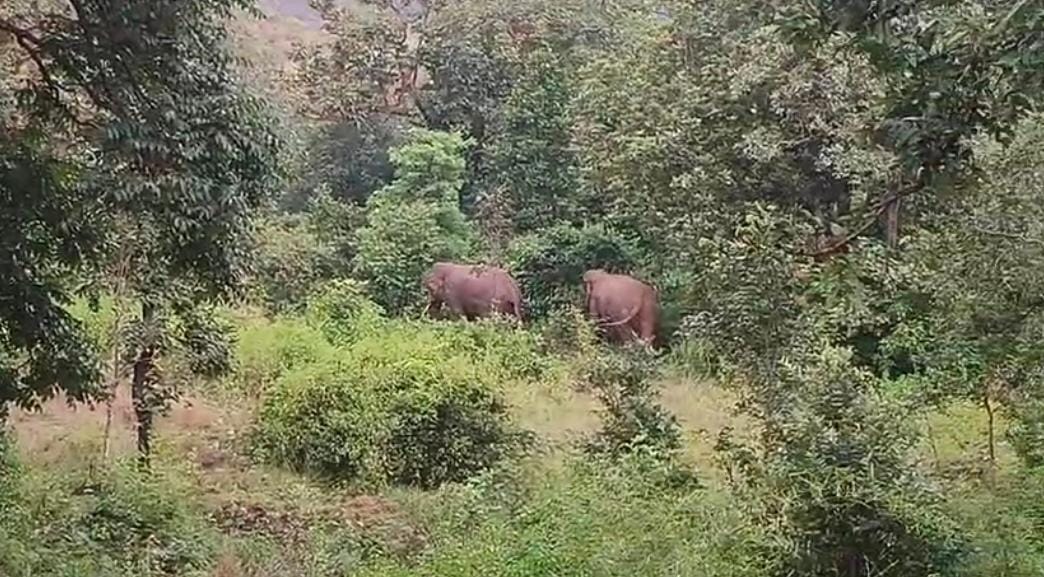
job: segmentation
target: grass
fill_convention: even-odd
[[[507,336],[479,327],[470,332],[433,325],[422,338],[443,339],[438,331],[451,330],[452,347],[494,368],[514,421],[543,440],[537,450],[468,481],[431,491],[388,487],[368,495],[350,487],[332,487],[305,476],[252,461],[246,439],[259,397],[289,368],[338,354],[316,331],[297,319],[270,320],[238,310],[240,374],[222,383],[201,384],[158,421],[154,476],[142,481],[126,464],[134,455],[133,413],[125,388],[114,398],[111,455],[102,459],[104,407],[72,407],[59,398],[47,403],[39,413],[15,411],[9,422],[25,470],[16,497],[20,531],[33,539],[0,534],[0,563],[21,563],[22,575],[159,575],[151,559],[181,550],[187,574],[219,577],[463,575],[763,575],[766,570],[765,544],[772,540],[736,501],[715,461],[714,441],[726,426],[742,434],[752,434],[751,423],[734,412],[735,396],[706,379],[671,370],[658,386],[661,404],[677,417],[683,432],[683,461],[695,465],[704,488],[670,489],[625,466],[603,466],[578,458],[577,444],[600,428],[598,402],[570,381],[570,368],[555,361],[512,372],[496,349],[518,353],[532,344],[524,335]],[[979,406],[958,403],[927,418],[920,460],[947,483],[947,508],[975,543],[962,577],[1040,575],[1044,562],[1044,510],[1039,505],[1044,477],[1021,473],[1003,436],[1005,421],[997,420],[998,475],[983,475],[987,418]],[[94,509],[117,515],[112,530],[124,545],[112,546],[115,537],[82,532]],[[139,541],[139,523],[161,537],[159,545]],[[55,540],[63,531],[91,537],[86,541]],[[62,571],[47,560],[50,549],[68,568]],[[177,531],[190,531],[200,539],[179,540]],[[100,494],[83,491],[93,485],[107,488]]]

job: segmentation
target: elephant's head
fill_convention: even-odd
[[[431,316],[435,318],[445,299],[445,282],[451,266],[447,263],[436,263],[428,273],[423,277],[422,282],[424,288],[428,295],[428,303],[425,310]]]
[[[603,269],[592,269],[585,272],[582,278],[586,292],[590,292],[591,286],[600,279],[608,275],[608,273]]]
[[[609,274],[603,269],[592,269],[584,272],[582,279],[584,286],[584,309],[589,310],[592,291],[595,284],[601,279]]]

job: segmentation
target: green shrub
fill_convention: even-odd
[[[192,507],[189,493],[159,472],[147,477],[129,467],[119,466],[98,478],[68,477],[64,478],[36,472],[18,475],[0,500],[6,500],[0,516],[0,574],[12,577],[81,575],[95,577],[130,577],[172,575],[203,575],[209,569],[216,550],[217,534],[205,521],[200,512]]]
[[[587,361],[588,366],[586,379],[603,405],[602,428],[586,446],[589,452],[615,458],[640,451],[668,461],[680,447],[680,429],[675,417],[656,402],[656,393],[653,387],[653,379],[657,371],[656,361],[647,349],[638,344],[618,350],[603,350]]]
[[[229,373],[233,370],[235,329],[233,325],[219,314],[212,306],[197,307],[180,312],[172,329],[172,335],[179,345],[174,353],[186,368],[188,374],[206,378],[216,378]]]
[[[453,354],[433,333],[405,323],[364,337],[326,361],[293,371],[282,378],[262,407],[256,438],[260,453],[270,460],[333,479],[393,483],[429,487],[466,478],[498,461],[515,440],[505,408],[490,379],[497,375],[462,354]]]
[[[492,373],[497,380],[537,380],[543,377],[549,369],[554,360],[543,353],[543,343],[541,337],[533,332],[521,329],[509,321],[498,319],[483,319],[474,322],[464,323],[438,323],[433,326],[434,336],[451,354],[463,354],[479,366]]]
[[[424,299],[421,283],[422,276],[436,261],[445,260],[452,261],[461,259],[468,251],[466,241],[447,235],[436,220],[439,210],[429,203],[417,202],[399,204],[386,202],[375,196],[371,202],[367,226],[359,231],[359,250],[355,262],[354,273],[366,281],[371,297],[391,313],[418,311]]]
[[[909,407],[876,391],[873,374],[851,365],[851,350],[824,346],[819,350],[806,352],[798,371],[781,362],[780,379],[748,382],[745,392],[758,401],[764,419],[756,445],[721,435],[717,448],[730,468],[730,479],[745,490],[737,491],[743,504],[761,508],[764,523],[778,527],[778,574],[791,575],[859,577],[872,574],[887,577],[952,574],[969,550],[957,523],[945,513],[941,493],[912,461],[914,415]]]
[[[963,577],[1026,577],[1044,575],[1044,469],[1030,469],[1000,479],[995,485],[989,487],[975,483],[959,485],[949,492],[946,509],[962,524],[969,537],[970,555],[958,574]]]
[[[665,362],[675,374],[683,378],[699,380],[709,379],[719,373],[720,369],[717,364],[717,360],[713,353],[713,346],[703,339],[693,336],[678,339],[672,346]]]
[[[421,557],[404,560],[388,557],[353,574],[368,577],[391,577],[451,575],[459,577],[510,575],[533,577],[571,575],[614,576],[689,575],[705,577],[750,577],[767,575],[771,563],[762,554],[769,536],[742,513],[725,494],[692,489],[668,490],[656,488],[642,471],[625,467],[605,467],[598,463],[570,460],[563,468],[543,468],[530,462],[511,470],[494,469],[462,485],[443,488],[424,511],[433,547]]]
[[[118,470],[102,481],[93,496],[86,503],[81,516],[74,518],[70,527],[62,531],[62,537],[70,540],[72,549],[85,557],[92,558],[110,556],[122,567],[132,568],[145,574],[177,575],[207,568],[214,553],[215,536],[202,520],[187,507],[188,495],[178,493],[159,479],[152,479],[128,468]]]
[[[319,239],[300,217],[285,216],[261,220],[257,225],[256,240],[256,270],[251,283],[253,293],[270,311],[285,312],[299,309],[304,303],[306,298],[323,279],[329,278],[333,271],[336,255],[333,248]]]
[[[28,535],[30,531],[29,520],[21,491],[24,472],[15,455],[15,449],[6,431],[0,428],[0,575],[22,575],[31,553]]]
[[[1011,411],[1015,417],[1014,421],[1007,434],[1013,448],[1020,458],[1028,467],[1034,468],[1044,466],[1044,402],[1033,399],[1022,399],[1016,407]]]
[[[376,329],[383,321],[383,311],[380,306],[372,302],[365,294],[365,285],[350,279],[342,279],[329,282],[316,292],[309,300],[306,314],[309,324],[321,331],[330,342],[336,345],[349,344],[361,336]]]
[[[312,364],[333,356],[335,349],[319,329],[313,327],[302,321],[284,318],[273,320],[255,317],[242,321],[236,340],[236,360],[235,377],[231,382],[237,390],[251,394],[259,394],[268,389],[287,372]]]
[[[409,142],[392,152],[391,157],[396,167],[396,180],[375,193],[367,203],[367,223],[358,232],[354,267],[355,273],[368,282],[370,295],[389,312],[396,313],[418,308],[422,300],[421,277],[434,262],[441,260],[459,260],[470,252],[473,232],[460,210],[458,196],[464,181],[465,166],[463,154],[465,143],[459,135],[420,130],[411,133]]]
[[[615,272],[624,272],[634,269],[638,262],[638,251],[633,242],[600,225],[594,225],[578,228],[567,225],[558,225],[540,232],[517,238],[508,249],[509,268],[518,280],[532,317],[545,317],[553,311],[580,302],[582,291],[582,275],[587,269],[600,268]]]

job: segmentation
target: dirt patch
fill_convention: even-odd
[[[31,461],[44,466],[63,462],[82,463],[101,462],[105,436],[106,404],[72,404],[61,393],[45,403],[36,411],[14,410],[9,419],[9,425],[24,456]],[[191,454],[202,467],[211,468],[229,463],[232,459],[235,434],[245,426],[249,418],[248,410],[228,406],[220,407],[196,395],[188,394],[175,403],[167,414],[157,418],[155,436],[157,442],[173,444],[177,450]],[[120,386],[111,401],[112,417],[109,438],[109,458],[131,457],[136,449],[134,410],[128,386]]]
[[[423,550],[428,544],[428,537],[420,528],[413,524],[403,510],[394,502],[373,495],[364,495],[346,499],[340,508],[340,516],[364,535],[374,539],[390,553],[403,557],[411,556]]]
[[[306,542],[309,529],[319,526],[338,526],[349,529],[357,538],[374,544],[388,553],[405,558],[420,552],[428,545],[428,539],[423,530],[414,525],[402,509],[392,501],[371,495],[348,497],[338,504],[333,504],[310,511],[255,502],[233,501],[222,504],[212,513],[213,522],[225,533],[231,535],[264,535],[291,547]]]
[[[262,534],[276,539],[281,542],[300,542],[307,531],[311,520],[307,516],[295,514],[289,511],[275,511],[255,503],[230,502],[223,505],[212,514],[213,521],[224,533],[237,535],[250,534]]]

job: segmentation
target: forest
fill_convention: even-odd
[[[1041,577],[1044,566],[1044,0],[261,0],[0,0],[0,577],[686,576],[703,577]],[[505,270],[518,285],[520,318],[462,318],[434,309],[425,285],[436,262]],[[589,307],[592,269],[633,277],[653,288],[658,314],[654,338],[618,343]]]

